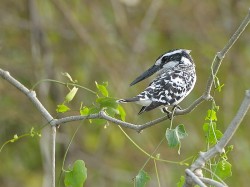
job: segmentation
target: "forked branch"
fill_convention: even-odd
[[[186,177],[187,175],[185,187],[193,186],[193,181],[197,184],[193,179],[193,172],[204,167],[206,162],[212,158],[216,155],[223,152],[225,147],[231,139],[241,123],[243,119],[250,107],[250,90],[246,90],[245,97],[241,104],[241,105],[237,113],[229,125],[225,132],[223,136],[217,144],[206,152],[201,152],[200,155],[194,162],[191,166],[189,172],[186,172]],[[191,176],[190,172],[192,172]]]

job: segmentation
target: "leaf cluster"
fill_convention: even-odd
[[[207,149],[208,149],[218,143],[218,141],[222,138],[223,134],[217,127],[217,123],[218,121],[217,117],[217,113],[219,110],[219,106],[216,105],[214,101],[212,103],[212,108],[207,111],[207,115],[205,117],[205,121],[203,125],[203,132],[204,132],[207,145]],[[228,146],[226,153],[225,151],[220,155],[211,160],[208,164],[210,176],[216,180],[220,181],[225,179],[231,176],[232,174],[231,168],[231,164],[227,161],[227,153],[231,151],[233,148],[233,146]]]
[[[110,116],[113,117],[120,117],[121,120],[125,121],[126,114],[122,106],[117,103],[115,98],[111,97],[107,88],[108,86],[108,82],[102,82],[104,83],[100,84],[97,82],[95,82],[96,87],[96,91],[95,91],[87,89],[84,90],[90,91],[96,95],[96,99],[94,103],[90,106],[85,106],[82,102],[79,111],[79,113],[84,116],[87,116],[91,114],[95,114],[98,113],[103,110]],[[78,81],[72,79],[70,75],[67,73],[63,73],[64,76],[66,76],[71,84],[66,84],[69,90],[68,94],[65,97],[64,101],[60,104],[57,105],[57,107],[56,111],[59,113],[64,113],[70,110],[68,103],[71,102],[76,95],[78,91],[78,88],[85,88],[76,84],[77,82]],[[91,119],[90,122],[93,123],[101,125],[108,123],[103,119]]]

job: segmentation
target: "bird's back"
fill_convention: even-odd
[[[193,88],[195,84],[196,80],[196,78],[194,70],[189,71],[173,70],[167,70],[169,71],[162,72],[155,78],[145,90],[138,95],[139,101],[137,101],[137,103],[145,106],[145,102],[151,103],[147,107],[146,105],[145,111],[148,111],[162,105],[167,106],[172,106],[176,105],[182,101],[189,93]]]

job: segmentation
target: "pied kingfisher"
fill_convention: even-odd
[[[155,62],[153,66],[143,73],[133,81],[130,85],[131,86],[147,78],[153,74],[158,71],[158,75],[149,85],[145,90],[138,95],[132,98],[124,99],[117,100],[118,103],[134,102],[143,106],[138,114],[140,114],[146,111],[149,111],[157,107],[162,106],[162,111],[168,113],[167,108],[169,106],[177,106],[191,91],[194,87],[196,79],[195,65],[191,56],[190,55],[191,50],[181,49],[175,49],[167,52],[159,57]]]

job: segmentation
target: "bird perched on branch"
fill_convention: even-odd
[[[142,107],[138,114],[142,114],[144,112],[149,111],[156,108],[161,106],[162,111],[168,113],[167,107],[172,106],[177,106],[191,91],[194,87],[196,79],[195,65],[192,58],[190,54],[191,50],[181,49],[175,49],[167,52],[159,57],[155,62],[153,66],[143,73],[133,81],[130,85],[131,86],[147,78],[157,72],[159,72],[157,76],[149,85],[145,90],[138,95],[132,98],[124,99],[117,100],[118,103],[134,102],[138,104],[142,105]]]

